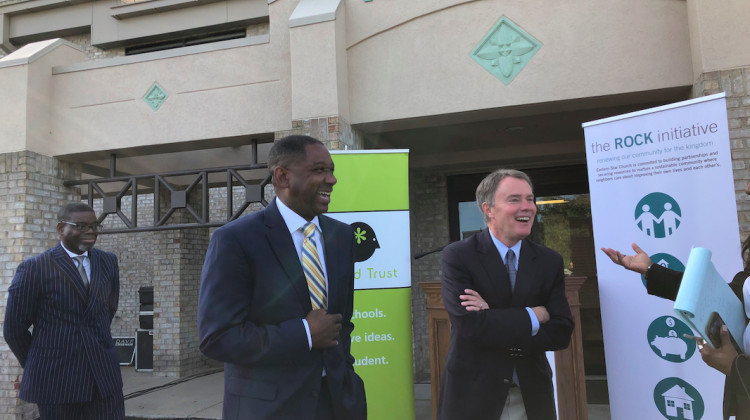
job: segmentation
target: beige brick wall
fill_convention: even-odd
[[[410,174],[410,201],[411,249],[413,254],[431,250],[449,244],[448,221],[447,178],[445,174],[430,172],[415,171]],[[415,382],[430,382],[428,329],[425,296],[418,283],[423,282],[440,280],[440,253],[436,252],[417,260],[412,260],[412,293],[414,364],[414,370]]]
[[[750,234],[750,197],[744,193],[745,187],[750,180],[750,67],[710,72],[700,75],[693,88],[693,97],[699,97],[726,91],[727,99],[727,111],[733,170],[736,194],[736,199],[741,236],[743,240]]]
[[[275,132],[275,141],[289,135],[309,135],[323,142],[329,150],[360,150],[364,148],[364,134],[353,128],[350,124],[340,116],[333,116],[292,121],[292,130],[286,130]]]
[[[59,239],[56,229],[57,213],[63,204],[80,198],[77,191],[63,187],[63,180],[81,177],[79,169],[76,165],[61,162],[52,158],[29,152],[17,152],[0,155],[0,324],[4,319],[7,300],[7,291],[19,263],[55,245]],[[0,339],[0,420],[32,419],[37,416],[36,405],[24,403],[17,398],[22,371],[20,366],[4,340]]]
[[[138,290],[146,285],[155,287],[154,342],[154,370],[156,375],[171,376],[183,376],[188,375],[206,366],[207,361],[198,350],[197,319],[197,302],[201,271],[209,236],[213,229],[203,228],[192,229],[146,232],[122,233],[100,235],[96,247],[118,254],[120,273],[120,301],[118,310],[112,325],[112,335],[117,336],[133,336],[139,327],[138,313],[140,304]],[[220,187],[210,189],[210,221],[226,221],[226,188]],[[139,226],[151,225],[153,220],[153,194],[139,194],[138,213]],[[232,190],[234,211],[239,210],[245,199],[244,187],[236,187]],[[175,215],[169,220],[169,224],[195,221],[182,210],[177,210]],[[104,222],[105,227],[125,227],[116,215],[108,215]],[[131,216],[132,200],[127,196],[122,199],[122,211],[127,217]],[[261,204],[251,204],[241,215],[246,215],[262,209]],[[270,185],[266,190],[266,201],[273,199],[273,189]],[[102,203],[98,198],[94,203],[95,210],[100,214]],[[198,209],[197,197],[192,197],[191,202]],[[170,202],[169,194],[165,194],[162,198]],[[172,185],[178,191],[185,187]],[[162,217],[167,208],[162,205]]]

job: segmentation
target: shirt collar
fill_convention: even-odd
[[[275,197],[277,207],[290,233],[292,233],[298,230],[309,222],[299,215],[283,203],[284,202],[277,197]],[[311,221],[319,232],[322,232],[319,222],[318,216],[315,216]]]
[[[513,250],[516,256],[516,267],[519,260],[521,246],[523,241],[521,240],[519,241],[511,247],[507,246],[493,235],[491,231],[488,229],[493,242],[495,246],[503,260],[505,262],[506,255],[509,249]]]
[[[66,248],[64,244],[61,241],[60,244],[66,252],[71,258],[75,258],[79,256],[83,256],[88,257],[88,251],[85,252],[81,254],[77,254],[72,252]]]

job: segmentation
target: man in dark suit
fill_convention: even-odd
[[[354,359],[350,352],[352,325],[354,266],[353,247],[354,241],[353,230],[347,225],[322,215],[328,208],[331,192],[336,181],[333,161],[322,143],[309,136],[290,136],[275,142],[269,156],[269,167],[277,197],[263,210],[227,224],[213,232],[203,267],[199,297],[198,324],[201,351],[208,357],[225,362],[224,419],[355,420],[367,418],[363,383],[353,369]]]
[[[531,181],[524,172],[500,169],[487,176],[477,188],[477,201],[488,228],[466,239],[449,245],[442,251],[442,296],[452,324],[449,349],[442,379],[438,412],[438,420],[481,420],[516,419],[547,420],[556,419],[551,369],[545,356],[545,351],[567,348],[573,327],[571,312],[565,295],[562,257],[558,253],[528,240],[536,210]]]
[[[61,242],[55,247],[20,264],[9,288],[4,327],[4,339],[24,369],[19,396],[24,401],[37,403],[42,420],[115,420],[124,418],[124,405],[120,367],[109,327],[119,304],[119,269],[116,255],[93,248],[99,228],[94,210],[84,203],[70,203],[59,211],[57,229]]]

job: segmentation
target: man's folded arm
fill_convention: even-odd
[[[465,307],[461,305],[460,295],[465,294],[465,289],[477,289],[472,283],[469,271],[461,259],[457,257],[451,248],[445,248],[442,260],[442,292],[444,305],[451,318],[453,328],[457,329],[458,333],[467,339],[481,345],[502,348],[517,347],[526,345],[531,341],[532,322],[526,308],[519,307],[473,311],[467,311]]]
[[[549,314],[550,318],[548,322],[541,324],[538,333],[532,337],[527,350],[536,351],[555,351],[567,348],[574,325],[568,302],[565,293],[564,273],[562,263],[560,260],[559,267],[556,273],[552,288],[550,292],[550,296],[545,306]]]

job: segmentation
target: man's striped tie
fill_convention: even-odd
[[[316,227],[312,222],[308,222],[303,228],[304,238],[302,249],[302,264],[304,273],[307,281],[311,302],[313,309],[327,309],[327,303],[325,283],[325,279],[317,250],[314,234]]]

